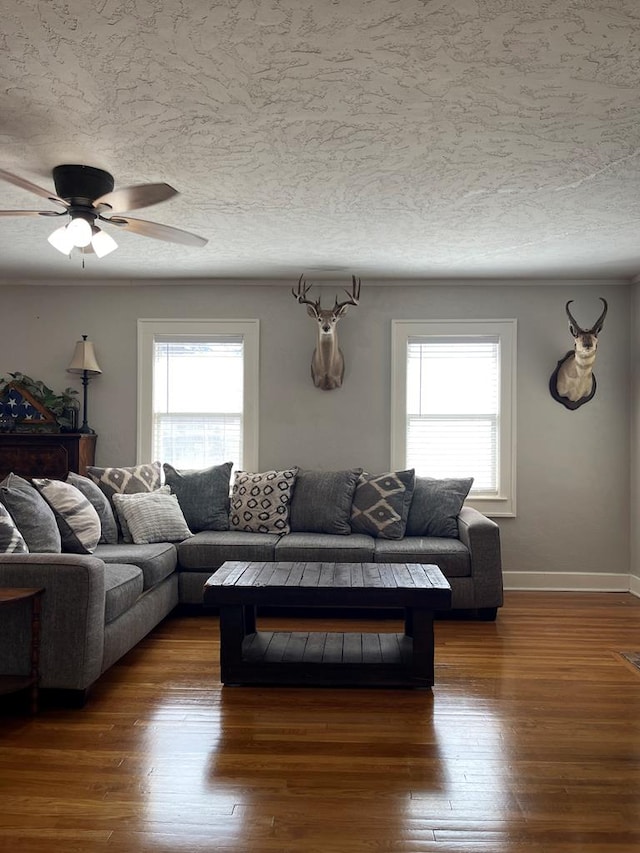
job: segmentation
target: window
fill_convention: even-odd
[[[258,321],[138,320],[138,461],[143,462],[157,460],[170,463],[179,469],[198,469],[232,460],[236,469],[257,469],[258,431],[257,405],[258,393]]]
[[[495,320],[491,321],[392,321],[392,398],[391,461],[394,468],[416,468],[416,475],[436,477],[475,477],[468,502],[489,516],[515,516],[515,386],[516,320]]]

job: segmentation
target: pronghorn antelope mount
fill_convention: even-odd
[[[332,390],[342,386],[345,365],[343,354],[338,344],[337,323],[345,314],[349,305],[358,306],[361,282],[353,275],[351,292],[345,289],[348,299],[340,303],[336,296],[334,306],[330,309],[322,309],[320,299],[312,301],[305,297],[313,285],[304,282],[304,276],[300,276],[297,289],[292,288],[292,293],[299,304],[306,304],[308,314],[317,322],[317,340],[311,363],[311,374],[315,386],[323,390]]]
[[[592,372],[596,357],[598,338],[603,326],[608,307],[606,299],[599,297],[604,307],[598,319],[590,329],[582,329],[571,314],[569,307],[573,300],[567,302],[565,308],[569,321],[569,330],[574,339],[574,350],[568,352],[559,362],[550,379],[549,387],[552,397],[569,409],[576,409],[593,398],[596,390],[596,379]]]

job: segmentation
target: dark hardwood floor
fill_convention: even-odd
[[[245,853],[490,853],[631,853],[640,849],[640,675],[619,653],[640,650],[640,600],[628,594],[512,593],[495,622],[436,621],[436,683],[433,690],[268,687],[220,687],[217,618],[187,615],[170,618],[95,684],[85,708],[68,711],[45,706],[35,718],[15,696],[0,709],[0,852],[187,853],[198,851]],[[395,632],[401,623],[389,620],[383,627]],[[285,620],[270,618],[265,625],[282,626]],[[380,621],[367,626],[380,631]]]

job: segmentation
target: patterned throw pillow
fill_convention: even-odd
[[[233,462],[228,462],[201,470],[178,470],[168,463],[164,463],[165,482],[171,487],[171,492],[176,495],[190,529],[194,532],[205,530],[223,531],[229,529],[229,490],[230,478]]]
[[[231,529],[261,533],[290,533],[289,508],[297,472],[297,468],[280,471],[273,470],[260,473],[236,472],[231,498],[230,521]]]
[[[153,462],[130,467],[110,467],[104,468],[92,466],[87,468],[87,473],[91,480],[99,486],[114,508],[113,499],[114,494],[128,494],[147,493],[158,489],[161,484],[161,462]],[[129,543],[132,541],[127,529],[122,529],[122,536],[124,541]]]
[[[387,539],[401,539],[404,535],[415,482],[415,469],[373,475],[366,473],[361,474],[354,494],[351,515],[351,532],[368,534],[375,537]]]
[[[101,532],[100,543],[111,544],[116,544],[118,540],[118,530],[112,507],[104,493],[91,479],[70,471],[65,482],[76,487],[88,499],[97,511],[101,524]]]
[[[147,494],[114,494],[113,499],[119,514],[125,521],[134,544],[145,544],[161,542],[175,542],[184,540],[192,535],[188,527],[176,496],[164,491],[169,487],[163,487]]]
[[[61,536],[62,552],[84,554],[93,553],[100,539],[101,533],[100,519],[96,510],[80,490],[66,482],[44,478],[33,478],[32,483],[53,510]]]
[[[0,484],[0,500],[10,513],[25,541],[30,552],[35,553],[61,553],[61,538],[55,516],[50,507],[34,486],[20,476],[10,473]]]
[[[458,529],[457,518],[473,483],[473,477],[463,478],[447,478],[439,479],[423,477],[416,477],[414,492],[407,520],[406,535],[415,536],[458,538]]]
[[[160,462],[153,462],[130,467],[111,467],[103,468],[92,466],[87,468],[87,474],[102,490],[110,501],[115,493],[128,494],[154,491],[161,485],[161,467]]]
[[[3,504],[0,504],[0,553],[28,553],[28,548],[24,539],[15,524],[10,514]]]

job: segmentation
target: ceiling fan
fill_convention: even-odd
[[[149,206],[167,200],[179,193],[165,182],[132,186],[115,190],[114,178],[108,172],[94,167],[81,165],[60,165],[53,168],[54,193],[8,171],[0,169],[0,179],[32,192],[63,208],[62,210],[0,210],[0,216],[69,216],[69,222],[55,230],[48,238],[49,243],[64,254],[69,255],[74,248],[103,257],[117,248],[117,243],[109,234],[98,226],[97,222],[104,222],[139,235],[189,246],[203,246],[208,242],[205,238],[177,228],[118,214]]]

